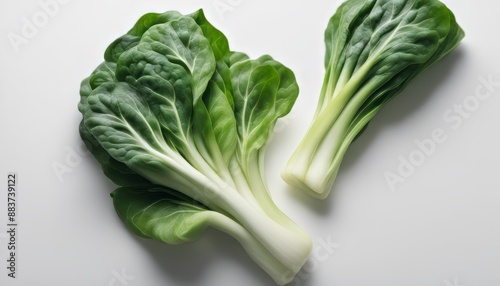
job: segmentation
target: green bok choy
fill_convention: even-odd
[[[298,94],[298,87],[292,71],[269,56],[251,59],[243,53],[231,51],[225,36],[208,22],[201,10],[186,16],[176,12],[144,14],[129,32],[112,43],[105,52],[105,61],[81,84],[79,110],[84,115],[80,127],[81,137],[101,165],[105,174],[119,186],[112,194],[115,209],[130,230],[138,235],[172,244],[176,244],[197,239],[208,226],[224,231],[237,239],[252,258],[280,285],[290,282],[306,261],[311,251],[311,238],[278,208],[269,195],[263,168],[266,143],[278,118],[285,116],[291,109]]]
[[[325,63],[326,71],[317,109],[312,124],[282,172],[282,178],[289,184],[305,190],[312,196],[323,199],[327,197],[331,190],[342,160],[352,141],[356,139],[379,110],[391,99],[398,94],[418,75],[455,48],[464,37],[464,33],[456,21],[454,15],[444,4],[436,0],[348,0],[341,5],[330,20],[325,33],[326,52]]]

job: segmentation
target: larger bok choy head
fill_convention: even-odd
[[[279,284],[289,283],[310,255],[312,241],[300,228],[276,207],[269,195],[263,170],[264,148],[277,119],[288,113],[296,100],[298,89],[294,75],[289,69],[269,56],[251,60],[243,53],[230,51],[226,37],[206,20],[202,11],[185,16],[175,12],[145,14],[129,32],[112,43],[105,52],[105,60],[81,85],[79,110],[83,115],[80,131],[81,137],[101,165],[105,174],[120,187],[112,193],[115,209],[128,227],[138,235],[174,244],[197,239],[206,227],[214,227],[234,236],[254,260]]]
[[[345,153],[352,141],[359,135],[382,106],[399,93],[419,74],[454,49],[459,43],[464,35],[453,14],[444,4],[436,0],[348,0],[341,5],[331,19],[325,33],[326,52],[325,63],[326,71],[319,101],[313,121],[307,133],[282,172],[282,177],[287,183],[305,190],[314,197],[324,198],[329,194]]]

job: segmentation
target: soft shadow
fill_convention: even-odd
[[[436,63],[413,80],[406,89],[386,104],[370,123],[368,127],[360,137],[352,143],[345,155],[336,179],[337,183],[343,179],[345,173],[348,173],[357,163],[363,155],[365,151],[375,138],[381,134],[384,128],[390,128],[394,125],[399,124],[404,124],[407,119],[412,117],[410,115],[426,104],[432,96],[438,96],[435,91],[437,87],[450,78],[456,72],[454,68],[463,60],[466,54],[465,46],[461,46],[445,57]],[[328,198],[322,201],[310,197],[301,190],[291,187],[287,189],[292,196],[319,214],[325,215],[335,208],[336,200],[332,199],[337,192],[350,191],[348,190],[337,189],[335,184]]]
[[[162,273],[165,277],[165,281],[170,281],[171,285],[179,285],[202,286],[206,285],[205,274],[215,267],[221,267],[228,264],[236,265],[245,271],[251,272],[254,279],[257,285],[274,285],[273,281],[246,253],[242,246],[234,239],[228,235],[216,230],[210,229],[198,240],[193,242],[177,245],[170,245],[148,239],[136,238],[137,243],[146,249],[155,261],[154,265],[158,268],[157,273]],[[227,276],[234,276],[234,274],[228,272]],[[224,261],[226,263],[218,263]]]
[[[331,203],[328,199],[323,200],[315,198],[307,194],[306,192],[299,188],[288,185],[285,187],[285,191],[294,199],[298,201],[307,208],[313,211],[319,215],[326,216],[330,212],[332,208]],[[330,196],[334,195],[332,192]]]

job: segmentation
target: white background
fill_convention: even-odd
[[[279,172],[304,133],[314,110],[322,83],[324,50],[323,33],[328,20],[342,1],[228,0],[193,1],[114,0],[66,1],[44,21],[42,4],[50,0],[23,1],[1,0],[0,5],[0,176],[1,191],[0,204],[0,285],[150,286],[169,285],[273,285],[272,281],[245,253],[234,239],[211,229],[196,243],[172,246],[134,237],[124,226],[115,214],[109,194],[114,187],[104,176],[95,160],[89,155],[74,155],[82,146],[78,133],[79,114],[77,110],[79,84],[102,60],[103,52],[110,42],[127,31],[143,13],[177,10],[187,14],[202,7],[210,21],[227,35],[233,50],[243,51],[254,57],[269,53],[295,71],[301,91],[292,113],[279,124],[268,151],[266,171],[273,196],[278,205],[310,234],[320,255],[314,255],[292,285],[385,286],[500,286],[500,113],[499,86],[493,86],[490,99],[475,100],[481,79],[500,81],[499,3],[491,0],[465,1],[447,0],[467,35],[459,48],[418,78],[378,114],[362,137],[353,144],[347,153],[331,196],[320,202],[290,188],[280,179]],[[13,170],[19,174],[18,279],[6,278],[6,174]],[[447,136],[393,191],[385,179],[386,172],[397,174],[400,160],[419,150],[414,141],[428,139],[437,127]],[[22,37],[26,21],[41,24],[19,45],[13,44],[10,39],[15,34]],[[469,107],[466,115],[453,114],[454,105],[464,103]],[[62,164],[72,171],[58,175],[53,168]],[[455,115],[453,123],[442,117]],[[485,93],[489,90],[483,85],[478,91]]]

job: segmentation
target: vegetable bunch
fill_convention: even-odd
[[[341,5],[330,20],[325,33],[326,52],[325,63],[326,71],[318,105],[312,124],[282,173],[283,179],[289,184],[305,190],[314,197],[323,198],[327,197],[332,187],[344,155],[353,140],[357,138],[377,112],[391,99],[398,94],[418,75],[455,48],[464,37],[464,33],[457,23],[453,14],[444,4],[437,0],[348,0]]]
[[[131,30],[113,42],[106,50],[103,62],[81,83],[79,110],[83,116],[80,126],[81,138],[102,167],[106,176],[119,186],[111,195],[117,212],[129,229],[138,235],[172,244],[197,240],[208,226],[229,234],[239,241],[250,256],[280,285],[290,282],[311,254],[311,238],[277,207],[270,197],[264,173],[265,148],[277,120],[289,113],[298,95],[299,89],[292,71],[268,55],[252,60],[244,53],[231,51],[226,36],[207,21],[200,10],[187,16],[174,11],[159,14],[151,13],[142,16]],[[282,174],[285,181],[307,191],[315,197],[324,198],[329,194],[345,153],[352,142],[363,132],[374,115],[391,99],[398,94],[418,75],[455,48],[465,35],[451,11],[438,0],[346,0],[331,18],[325,33],[326,50],[324,82],[313,122]]]
[[[175,244],[197,239],[206,227],[217,228],[235,237],[255,261],[279,284],[289,283],[310,255],[312,241],[300,228],[276,207],[269,194],[263,170],[266,143],[277,120],[289,112],[298,96],[298,87],[292,71],[269,56],[251,59],[243,53],[231,51],[225,36],[208,22],[201,10],[189,15],[183,15],[173,11],[160,14],[151,13],[142,16],[130,31],[112,43],[105,52],[105,61],[81,84],[79,110],[84,115],[80,127],[81,137],[101,165],[105,175],[120,187],[112,193],[115,209],[130,230],[141,236]]]

